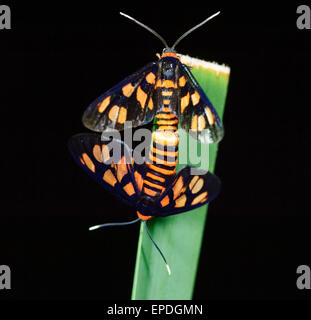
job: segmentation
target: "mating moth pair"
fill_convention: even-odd
[[[146,221],[152,217],[163,217],[188,211],[208,203],[216,197],[220,190],[220,181],[214,174],[197,171],[196,175],[191,174],[191,167],[187,166],[176,173],[179,140],[178,131],[178,124],[183,130],[195,132],[197,139],[203,143],[214,143],[220,141],[223,136],[223,127],[220,119],[212,104],[195,79],[188,67],[180,61],[179,57],[175,50],[177,43],[191,32],[219,14],[219,11],[181,36],[172,47],[168,46],[165,40],[153,30],[125,14],[120,13],[155,34],[165,44],[165,49],[157,62],[150,63],[125,79],[96,99],[85,111],[82,119],[84,126],[93,131],[103,133],[115,130],[120,131],[126,129],[126,125],[129,121],[134,128],[154,121],[157,129],[152,134],[151,148],[143,164],[137,164],[132,150],[120,140],[116,139],[112,141],[103,139],[98,133],[88,134],[79,134],[72,137],[69,142],[69,148],[73,157],[80,166],[101,185],[116,196],[126,204],[136,207],[138,218],[125,224],[143,221],[147,226]],[[112,144],[122,150],[118,161],[111,161],[113,151]],[[168,265],[164,256],[153,240],[147,228],[145,229],[162,256],[170,273]],[[89,228],[94,229],[105,226],[108,224]]]

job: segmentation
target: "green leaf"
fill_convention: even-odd
[[[171,269],[171,275],[168,275],[164,262],[148,237],[144,228],[144,224],[141,223],[132,292],[132,300],[169,299],[190,299],[192,298],[204,229],[207,212],[207,204],[197,209],[178,215],[162,218],[154,218],[148,221],[148,227],[153,238],[160,248],[166,257]],[[229,77],[230,69],[226,67],[181,55],[181,61],[191,67],[193,74],[213,104],[222,119],[223,114]],[[218,146],[217,144],[209,145],[209,171],[214,172]],[[183,148],[188,148],[188,144],[181,140],[179,150]],[[197,143],[200,149],[200,143]],[[177,170],[181,167],[178,165]],[[192,138],[192,142],[196,143]]]

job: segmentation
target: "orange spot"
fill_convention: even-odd
[[[204,192],[199,195],[192,201],[191,205],[195,205],[202,201],[206,196],[207,198],[207,194],[209,194],[206,192],[208,191]]]
[[[150,98],[148,104],[148,108],[151,110],[153,110],[153,101],[151,97]]]
[[[199,116],[195,115],[192,117],[191,126],[191,130],[197,130],[198,128],[198,117]]]
[[[123,95],[127,97],[130,97],[135,89],[135,87],[130,83],[129,83],[123,87],[122,90]]]
[[[154,89],[156,89],[158,87],[162,87],[161,79],[158,79],[157,81]]]
[[[157,192],[150,189],[146,187],[144,187],[144,193],[146,194],[154,197],[155,196],[158,194]]]
[[[156,175],[153,174],[149,172],[147,172],[146,176],[151,178],[151,179],[159,181],[163,183],[165,182],[165,179]]]
[[[162,207],[164,207],[168,205],[170,201],[168,196],[166,196],[160,201],[162,202],[160,202]]]
[[[110,104],[111,96],[109,96],[105,98],[102,102],[98,104],[98,111],[99,113],[103,113],[106,109],[109,104]]]
[[[162,96],[172,96],[172,93],[174,92],[170,91],[162,91]]]
[[[164,107],[160,110],[163,112],[172,112],[171,108],[169,107]]]
[[[176,84],[173,84],[175,83],[171,80],[165,80],[163,81],[162,82],[162,87],[169,88],[177,88]]]
[[[152,164],[148,164],[149,169],[153,169],[151,170],[161,173],[165,175],[171,175],[175,173],[175,166],[173,170],[169,170],[158,167]]]
[[[153,217],[151,216],[147,216],[140,214],[137,210],[137,215],[140,219],[145,221],[150,219]]]
[[[215,115],[212,113],[210,108],[206,107],[205,110],[207,115],[208,121],[210,125],[214,125],[215,119]]]
[[[191,96],[191,98],[193,105],[194,106],[199,103],[200,99],[200,96],[198,92],[196,90]]]
[[[140,192],[142,190],[143,182],[143,180],[141,174],[136,171],[135,170],[134,175],[136,182],[137,186]]]
[[[114,187],[117,182],[116,178],[115,177],[110,169],[108,169],[105,173],[103,177],[103,180],[109,184]]]
[[[93,154],[95,158],[98,162],[102,162],[102,156],[101,147],[98,145],[94,145],[93,150]]]
[[[204,180],[203,178],[199,178],[199,180],[197,180],[197,181],[194,185],[192,189],[191,187],[191,192],[194,194],[199,192],[202,188],[204,184]]]
[[[110,158],[110,154],[109,147],[106,145],[102,145],[102,160],[103,158],[104,162],[107,162]]]
[[[155,82],[156,75],[155,77],[154,73],[150,72],[146,77],[146,81],[150,84],[154,84]]]
[[[139,86],[136,93],[137,100],[139,101],[142,109],[144,109],[147,97],[147,94],[142,90],[140,86]]]
[[[126,165],[125,161],[125,157],[123,156],[119,162],[116,167],[117,178],[120,183],[124,176],[125,175],[128,173],[127,163]]]
[[[199,202],[202,203],[203,203],[207,201],[207,197],[206,197]]]
[[[126,121],[127,115],[127,109],[125,107],[121,107],[119,112],[118,119],[118,123],[122,124]]]
[[[196,182],[198,181],[199,177],[200,176],[194,176],[189,184],[190,191],[191,190],[192,190]]]
[[[183,178],[180,176],[175,184],[172,189],[174,194],[174,195],[173,199],[175,200],[180,193],[183,187]]]
[[[185,77],[183,76],[179,78],[179,85],[180,87],[184,87],[186,83]]]
[[[202,115],[201,114],[198,118],[198,130],[200,131],[204,130],[206,126],[206,122],[204,116]]]
[[[134,194],[135,194],[135,190],[133,185],[130,181],[128,184],[126,184],[123,188],[128,195],[131,196]]]
[[[181,112],[183,113],[185,109],[189,104],[189,100],[190,100],[189,96],[189,92],[187,92],[187,94],[181,98]]]
[[[159,79],[156,84],[155,87],[155,89],[159,87],[170,88],[177,88],[177,85],[171,80],[165,80],[161,81],[161,79]]]
[[[82,157],[84,161],[84,162],[89,169],[93,172],[95,172],[95,166],[91,159],[90,158],[85,152],[84,154],[83,152]]]
[[[85,164],[84,160],[80,157],[80,160],[83,165],[85,165]]]
[[[179,59],[179,57],[175,54],[177,53],[171,52],[168,52],[164,53],[161,57],[161,58],[168,57],[173,57],[177,59]]]
[[[119,107],[116,105],[112,107],[109,112],[108,116],[110,120],[114,122],[115,121],[117,120],[118,115],[119,111]]]
[[[163,102],[164,105],[169,105],[171,101],[170,99],[164,99]]]
[[[182,195],[182,196],[177,199],[176,199],[175,203],[175,207],[184,207],[186,202],[187,198],[185,194]]]

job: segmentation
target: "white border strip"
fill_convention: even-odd
[[[187,55],[178,54],[182,63],[185,64],[190,67],[201,67],[205,69],[211,69],[215,71],[216,71],[217,76],[220,72],[229,75],[230,73],[230,67],[227,66],[223,64],[224,65],[220,65],[215,62],[209,62],[195,58],[191,57]]]

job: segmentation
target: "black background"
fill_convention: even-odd
[[[157,31],[171,44],[184,32],[218,10],[222,10],[221,15],[183,40],[177,47],[177,52],[224,64],[232,67],[224,121],[226,135],[219,148],[216,172],[223,182],[222,194],[210,206],[194,295],[195,299],[293,299],[310,298],[310,293],[296,289],[296,268],[303,263],[311,265],[310,250],[310,165],[309,158],[311,30],[297,30],[296,23],[296,5],[273,6],[269,4],[236,5],[230,8],[218,3],[202,7],[198,4],[149,3],[115,8],[88,3],[65,6],[46,2],[34,5],[27,1],[27,5],[10,4],[12,15],[12,30],[0,30],[1,169],[2,199],[0,205],[0,264],[10,265],[12,273],[12,291],[0,291],[0,298],[38,299],[42,298],[81,299],[130,299],[139,225],[109,229],[104,232],[89,233],[87,229],[91,224],[125,220],[136,215],[134,209],[126,207],[101,189],[74,164],[67,150],[67,140],[72,134],[88,131],[82,127],[81,116],[87,105],[100,94],[147,63],[156,59],[155,54],[162,51],[162,43],[151,34],[118,14],[120,10],[135,17]]]

